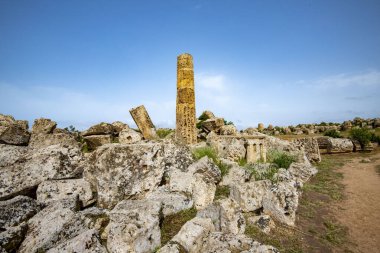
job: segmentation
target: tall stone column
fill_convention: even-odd
[[[182,54],[177,57],[177,92],[176,115],[176,139],[179,143],[186,144],[192,144],[197,143],[196,116],[195,105],[194,80],[193,59],[190,54]]]

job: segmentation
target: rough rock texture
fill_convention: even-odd
[[[155,127],[147,111],[143,105],[137,107],[130,110],[130,113],[132,117],[142,134],[146,140],[153,140],[158,138]]]
[[[203,176],[199,174],[195,174],[195,179],[193,187],[192,195],[194,203],[194,207],[198,210],[205,208],[207,206],[213,202],[215,194],[216,189],[216,185],[212,183],[208,183],[205,181]]]
[[[294,144],[301,149],[303,148],[309,161],[314,162],[320,162],[321,160],[321,158],[318,143],[317,138],[300,138],[298,139],[293,140],[293,141]]]
[[[115,133],[115,130],[112,124],[102,122],[102,123],[92,126],[88,129],[87,130],[82,132],[82,136],[101,135],[111,135]]]
[[[289,174],[290,173],[299,180],[301,180],[301,182],[305,182],[309,180],[311,176],[313,176],[319,171],[309,163],[299,163],[293,162],[290,166],[288,170]]]
[[[32,217],[38,212],[40,208],[38,206],[37,202],[33,199],[29,197],[23,196],[18,196],[14,198],[6,201],[0,201],[0,231],[5,229],[8,227],[16,226],[25,221],[26,221]]]
[[[164,149],[162,145],[158,144],[131,144],[127,145],[115,144],[111,144],[102,146],[94,152],[90,158],[90,167],[86,169],[84,175],[86,180],[90,182],[97,191],[98,195],[98,206],[104,208],[112,208],[120,201],[124,199],[143,197],[147,192],[156,189],[161,181],[165,168]]]
[[[263,232],[267,234],[269,234],[271,230],[272,229],[276,226],[275,225],[273,221],[269,215],[259,215],[261,216],[256,216],[250,217],[247,219],[247,223],[251,225],[253,225],[257,227]]]
[[[224,126],[224,119],[222,118],[211,118],[213,119],[208,119],[203,122],[202,121],[202,126],[201,126],[203,130],[207,132],[207,133],[212,131],[218,133],[222,126]]]
[[[143,200],[124,200],[117,205],[110,213],[110,222],[106,229],[108,231],[107,248],[110,253],[133,252],[140,253],[151,252],[161,243],[159,221],[159,216],[161,204],[159,202]]]
[[[330,153],[346,153],[353,152],[354,148],[354,146],[351,140],[350,139],[340,138],[333,138],[329,137],[328,139],[327,152]]]
[[[18,161],[28,150],[28,148],[23,146],[16,146],[12,145],[0,144],[0,169],[2,169],[2,167],[7,167],[12,165]]]
[[[317,137],[318,147],[319,145],[320,152],[322,152],[322,150],[326,150],[327,153],[327,148],[329,144],[329,138],[331,137],[324,136],[320,136],[322,137]]]
[[[108,253],[105,247],[101,245],[98,231],[94,229],[90,229],[65,242],[64,242],[53,248],[48,250],[47,253],[75,252],[86,253]]]
[[[237,134],[237,130],[235,126],[233,125],[225,125],[220,128],[219,133],[221,135],[235,135]]]
[[[10,123],[7,121],[3,120],[0,124],[0,143],[2,143],[14,145],[27,145],[29,141],[30,137],[30,134],[25,126],[26,125],[19,121],[14,121]]]
[[[87,145],[90,150],[94,150],[98,147],[106,144],[110,144],[112,141],[112,136],[110,135],[104,134],[106,135],[95,135],[85,136],[84,139]]]
[[[39,203],[49,204],[61,199],[71,198],[74,196],[78,197],[80,201],[82,206],[85,207],[91,204],[95,201],[93,193],[91,189],[91,184],[83,179],[70,179],[68,180],[55,180],[45,181],[40,184],[37,189],[37,199]]]
[[[277,220],[290,226],[294,226],[295,220],[295,215],[298,205],[299,193],[298,195],[297,189],[293,186],[289,184],[284,182],[280,182],[279,184],[273,185],[271,186],[270,191],[267,191],[262,200],[262,205],[264,209],[264,213],[269,215]]]
[[[260,181],[249,182],[242,184],[235,184],[231,186],[230,193],[230,198],[237,202],[240,206],[244,212],[249,212],[254,211],[263,207],[263,200],[266,195],[271,184],[270,180],[262,180]]]
[[[249,181],[251,176],[251,173],[249,172],[245,169],[241,167],[234,164],[231,167],[227,174],[228,175],[225,175],[220,183],[220,185],[224,185],[224,186],[228,185],[231,186],[235,184],[239,185]]]
[[[200,174],[206,183],[211,183],[209,182],[216,184],[221,181],[221,172],[218,166],[216,166],[212,160],[206,156],[199,160],[189,166],[187,170],[191,173],[194,174]]]
[[[49,134],[53,132],[57,125],[57,123],[49,119],[41,118],[35,120],[33,125],[32,128],[32,134]]]
[[[82,233],[87,230],[83,219],[79,213],[75,213],[77,209],[76,201],[73,199],[72,201],[62,202],[58,202],[53,205],[50,205],[41,211],[28,221],[28,230],[26,236],[19,249],[18,252],[23,253],[31,253],[44,252]]]
[[[206,111],[208,110],[205,111],[201,114],[203,115],[208,119],[214,119],[215,117],[214,113],[210,111]]]
[[[136,131],[132,129],[126,128],[128,129],[123,129],[119,134],[119,143],[124,144],[132,144],[138,142],[142,140],[142,135]]]
[[[354,149],[355,152],[362,151],[372,151],[374,148],[373,144],[370,142],[365,145],[363,149],[362,147],[358,141],[353,141]]]
[[[212,221],[208,218],[204,218],[196,217],[191,220],[185,223],[177,234],[173,237],[172,241],[177,243],[181,245],[187,252],[192,253],[201,252],[203,241],[209,234],[209,233],[214,231],[214,227]]]
[[[29,142],[29,147],[34,148],[43,148],[52,145],[69,146],[78,147],[79,149],[79,144],[76,139],[74,135],[66,132],[60,132],[62,133],[55,132],[57,133],[45,134],[32,134],[32,135]]]
[[[226,199],[219,200],[202,210],[197,213],[197,217],[206,218],[210,218],[213,222],[216,231],[219,231],[227,233],[236,234],[240,234],[244,233],[245,229],[245,220],[240,208],[240,207],[236,202],[228,198]]]
[[[223,138],[222,136],[218,136],[212,133],[210,133],[207,138],[207,143],[208,141],[209,145],[216,149],[220,157],[228,159],[232,161],[236,161],[240,159],[245,157],[246,155],[245,141],[243,139],[237,138]]]
[[[115,132],[115,133],[119,133],[123,130],[125,129],[129,129],[130,128],[129,125],[124,123],[120,121],[115,121],[117,122],[113,122],[112,125]]]
[[[9,227],[7,230],[0,232],[0,249],[2,248],[7,252],[14,252],[15,249],[17,249],[23,240],[27,231],[27,225],[25,222],[15,227]]]
[[[8,199],[12,197],[29,191],[36,187],[43,181],[51,179],[58,179],[73,178],[77,176],[81,173],[79,165],[82,159],[81,151],[77,148],[69,147],[65,147],[57,145],[52,145],[45,148],[34,150],[30,150],[19,158],[17,163],[10,166],[5,167],[0,170],[0,199]]]
[[[176,192],[170,192],[167,186],[161,186],[156,190],[152,192],[147,194],[146,198],[150,200],[153,200],[161,203],[162,207],[162,212],[164,216],[165,217],[169,215],[174,214],[182,210],[188,209],[192,207],[193,205],[193,200],[189,197],[184,194],[183,194]]]

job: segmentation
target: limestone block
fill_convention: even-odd
[[[130,110],[130,113],[132,117],[142,134],[145,139],[150,140],[156,139],[158,138],[155,127],[147,111],[143,105],[137,107]]]
[[[32,128],[32,134],[48,134],[53,132],[57,125],[57,123],[49,119],[41,118],[35,120],[33,125]]]

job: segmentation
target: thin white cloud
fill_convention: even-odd
[[[355,74],[342,74],[334,75],[326,77],[316,80],[309,81],[303,80],[298,81],[297,83],[303,85],[310,87],[314,87],[323,89],[334,88],[344,88],[353,86],[356,87],[367,87],[376,86],[380,87],[380,71],[374,70]]]
[[[225,83],[226,79],[224,75],[219,75],[200,74],[195,76],[195,80],[196,84],[202,88],[212,91],[217,92],[222,92],[226,90],[226,85]]]

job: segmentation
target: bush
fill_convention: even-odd
[[[376,143],[380,144],[380,136],[376,135],[375,133],[371,133],[370,141],[373,142],[378,142]]]
[[[342,136],[339,131],[338,131],[334,129],[330,130],[329,130],[324,133],[324,136],[328,136],[334,138],[342,138]]]
[[[233,125],[233,122],[231,121],[224,120],[224,124],[227,125]]]
[[[219,160],[218,155],[216,150],[211,147],[207,146],[208,147],[202,147],[192,150],[192,154],[194,159],[198,160],[204,157],[204,156],[208,156],[209,158],[213,160],[213,161],[219,168],[221,172],[222,177],[223,176],[227,174],[230,168],[230,166],[226,164]]]
[[[274,150],[268,152],[268,160],[269,162],[277,165],[279,169],[280,168],[283,168],[288,169],[291,164],[292,163],[296,161],[296,159],[294,156],[282,151]]]
[[[352,139],[353,140],[358,141],[362,149],[371,141],[372,134],[368,129],[362,128],[354,128],[350,130],[350,135]]]
[[[159,138],[163,139],[164,138],[168,135],[174,131],[172,129],[168,129],[160,128],[161,129],[157,129],[156,132],[159,137]]]
[[[268,169],[264,170],[261,171],[257,169],[258,164],[249,164],[244,167],[247,171],[251,172],[251,175],[253,175],[255,179],[255,181],[265,180],[269,180],[273,182],[277,181],[275,176],[279,169],[276,165],[274,166],[270,166]]]

